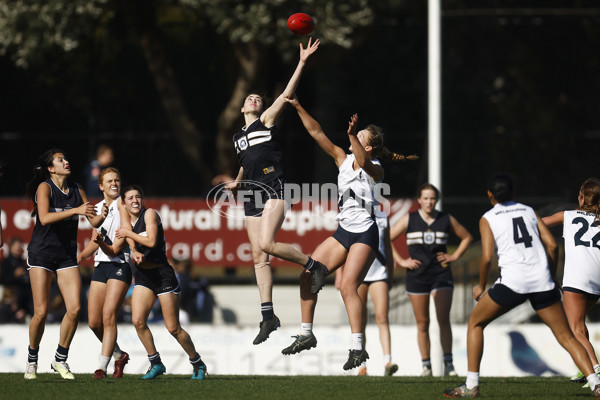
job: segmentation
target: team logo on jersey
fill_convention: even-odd
[[[435,242],[435,232],[431,231],[427,231],[423,233],[423,240],[425,244],[434,244]]]
[[[264,167],[263,172],[265,175],[271,173],[275,171],[275,170],[274,166],[270,166],[265,168]]]
[[[240,149],[241,150],[246,150],[248,146],[248,143],[246,137],[244,137],[238,140],[238,146]]]

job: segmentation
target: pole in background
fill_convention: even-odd
[[[428,0],[428,182],[434,185],[443,193],[441,170],[442,161],[441,142],[441,7],[440,0]],[[442,202],[440,198],[437,205],[440,210]]]

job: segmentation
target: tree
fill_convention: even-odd
[[[229,174],[233,173],[231,137],[240,118],[240,109],[244,97],[251,89],[262,83],[262,72],[271,50],[277,52],[285,63],[291,61],[296,53],[298,39],[287,30],[286,22],[291,10],[308,10],[317,20],[317,33],[324,44],[351,48],[356,29],[371,24],[374,16],[367,0],[347,0],[343,4],[336,2],[273,0],[265,2],[218,0],[49,0],[43,3],[35,0],[14,0],[0,3],[0,55],[9,55],[17,66],[25,68],[43,61],[46,52],[73,52],[83,41],[108,36],[115,40],[130,38],[136,41],[142,50],[173,134],[183,152],[203,179],[207,181],[217,171]],[[177,80],[177,72],[171,64],[165,44],[167,37],[176,35],[175,31],[189,33],[206,24],[214,28],[224,41],[237,66],[234,84],[223,82],[223,86],[231,89],[231,95],[218,118],[216,147],[217,155],[216,167],[204,162],[201,149],[204,138],[211,132],[201,132],[188,111]],[[118,34],[111,33],[117,19],[121,21],[120,27],[127,27],[127,32]]]

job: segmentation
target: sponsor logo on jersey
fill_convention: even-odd
[[[270,166],[265,168],[264,167],[263,172],[265,175],[271,173],[275,171],[275,170],[274,166]]]

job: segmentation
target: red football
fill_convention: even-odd
[[[313,18],[309,15],[305,13],[295,13],[288,18],[287,24],[289,29],[294,33],[298,35],[304,35],[308,34],[313,31],[314,27],[314,22]]]

